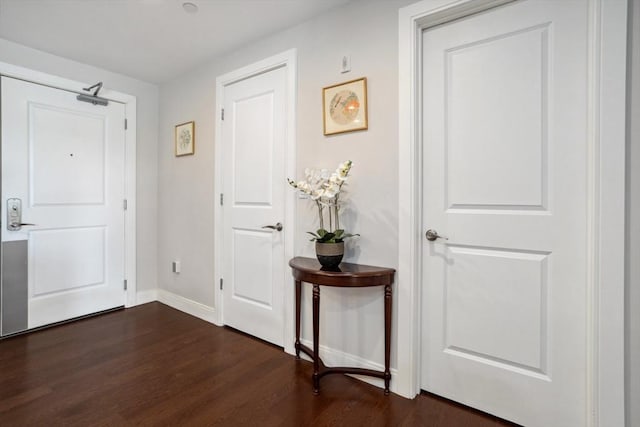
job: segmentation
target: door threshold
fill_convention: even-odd
[[[284,347],[270,342],[248,333],[243,331],[227,325],[223,325],[223,329],[224,328],[233,332],[244,336],[259,342],[261,342],[271,347],[284,351]]]
[[[494,415],[477,409],[444,397],[424,390],[420,390],[420,396],[439,401],[451,406],[453,406],[464,410],[467,412],[474,413],[485,418],[502,423],[506,426],[515,427],[523,427],[519,424],[517,424]]]
[[[48,329],[74,322],[98,316],[125,309],[124,305],[120,306],[77,317],[41,326],[29,329],[22,331],[12,333],[4,336],[0,336],[0,341],[7,339]]]

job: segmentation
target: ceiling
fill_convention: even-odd
[[[169,80],[219,55],[301,22],[352,0],[0,0],[0,37],[24,45],[70,59],[134,77],[148,82],[159,83]],[[182,7],[186,1],[198,6],[197,13],[188,13]]]

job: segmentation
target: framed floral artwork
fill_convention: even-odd
[[[175,126],[175,156],[178,157],[178,156],[193,155],[194,153],[195,139],[195,124],[193,120],[189,122],[183,123]]]
[[[348,132],[368,129],[367,98],[367,82],[366,77],[346,82],[323,88],[323,113],[324,135],[330,135]]]

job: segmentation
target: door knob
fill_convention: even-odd
[[[279,222],[275,224],[277,225],[268,225],[261,227],[264,229],[270,229],[275,230],[279,232],[282,231],[283,227],[283,225]]]
[[[427,240],[430,241],[434,241],[439,238],[446,240],[449,238],[439,235],[436,230],[430,229],[426,231],[425,235]]]

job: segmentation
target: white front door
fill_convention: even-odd
[[[27,241],[28,289],[28,327],[32,328],[124,305],[124,172],[125,110],[123,104],[111,102],[106,107],[78,101],[75,93],[2,76],[1,80],[2,168],[2,242]],[[12,210],[16,203],[21,204],[21,222],[35,224],[23,226],[20,230],[9,230],[8,207]]]
[[[517,2],[423,31],[423,234],[430,228],[443,237],[430,241],[423,237],[422,319],[422,389],[528,426],[582,426],[586,424],[587,332],[586,252],[587,221],[587,1],[544,1],[531,0]]]
[[[223,234],[222,263],[224,286],[224,324],[228,325],[280,346],[284,345],[283,318],[283,288],[285,281],[285,233],[291,232],[284,223],[284,197],[286,189],[285,164],[286,116],[286,69],[285,66],[224,86],[224,119],[222,123],[223,205]]]

